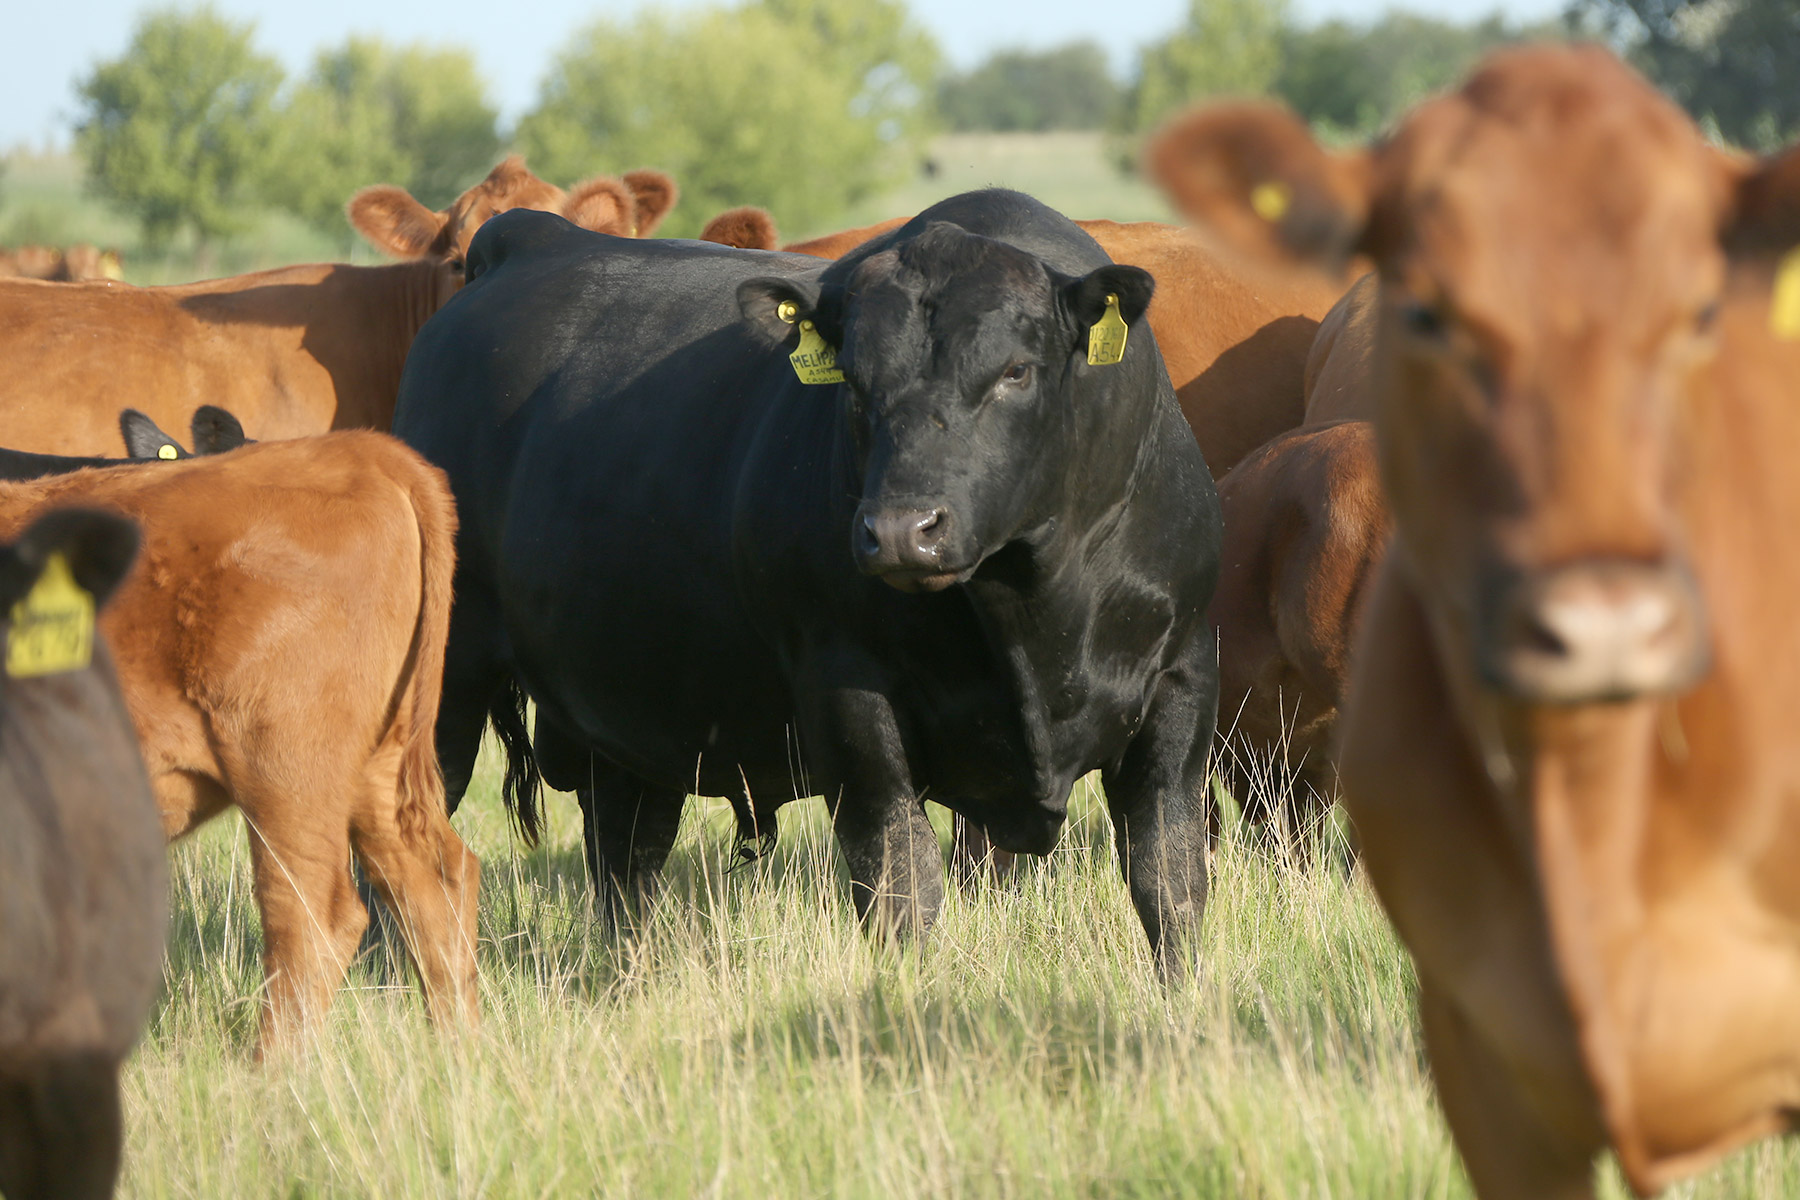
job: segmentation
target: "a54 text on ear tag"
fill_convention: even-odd
[[[797,377],[803,384],[816,385],[839,384],[846,378],[836,364],[836,350],[823,339],[811,320],[802,320],[798,322],[801,335],[797,348],[788,357]],[[797,307],[792,301],[783,301],[777,309],[777,316],[786,323],[794,324],[797,314]]]
[[[1119,310],[1117,294],[1107,294],[1105,312],[1090,328],[1087,362],[1090,366],[1111,365],[1120,362],[1124,355],[1128,334],[1128,327]]]
[[[1777,338],[1784,340],[1800,340],[1800,248],[1795,248],[1783,258],[1776,272],[1770,319],[1772,331]]]
[[[53,553],[31,591],[13,607],[5,663],[6,673],[16,679],[82,670],[91,662],[94,641],[95,605],[92,596],[75,582],[64,554]]]

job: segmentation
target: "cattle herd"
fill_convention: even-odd
[[[1364,151],[1328,152],[1279,107],[1232,103],[1182,113],[1148,147],[1147,168],[1194,227],[1070,220],[1014,191],[969,192],[917,215],[780,249],[768,214],[734,209],[693,242],[649,238],[677,191],[654,170],[557,189],[511,158],[441,213],[388,186],[352,197],[349,219],[395,266],[308,265],[174,287],[0,279],[0,606],[8,641],[0,730],[0,1190],[10,1197],[110,1195],[121,1147],[117,1072],[143,1024],[161,974],[165,844],[233,805],[248,823],[266,977],[260,1051],[289,1047],[330,1003],[367,923],[352,862],[394,916],[438,1024],[475,1022],[478,863],[450,824],[488,727],[506,752],[504,800],[525,837],[537,836],[542,783],[577,794],[599,919],[626,920],[655,885],[690,793],[730,799],[744,841],[771,841],[783,802],[825,797],[860,914],[877,937],[923,936],[942,898],[943,862],[922,801],[955,810],[958,856],[1051,850],[1076,779],[1101,771],[1126,885],[1164,977],[1191,971],[1206,897],[1212,770],[1242,797],[1262,763],[1303,808],[1341,799],[1374,887],[1416,963],[1427,1054],[1453,1137],[1481,1197],[1586,1197],[1603,1150],[1646,1195],[1800,1113],[1800,790],[1799,555],[1783,552],[1800,510],[1800,150],[1758,161],[1709,145],[1692,122],[1600,48],[1528,47],[1500,53]]]

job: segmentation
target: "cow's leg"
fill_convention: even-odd
[[[353,821],[352,840],[358,857],[376,890],[398,919],[400,932],[419,975],[429,1015],[440,1025],[477,1022],[479,1013],[475,951],[480,865],[441,812],[427,813],[425,829],[409,837],[401,828],[392,769],[377,772]]]
[[[446,647],[444,676],[436,727],[436,746],[444,779],[447,811],[454,814],[470,783],[492,703],[511,678],[503,648],[503,635],[497,605],[480,584],[468,579],[459,570]]]
[[[973,886],[985,877],[989,882],[997,883],[1011,878],[1016,868],[1016,855],[994,845],[983,830],[959,814],[954,814],[951,850],[951,866],[958,883],[965,887]]]
[[[112,1195],[121,1159],[122,1119],[118,1082],[119,1061],[107,1053],[63,1053],[34,1064],[0,1084],[0,1193],[12,1200],[104,1200]]]
[[[1589,1127],[1574,1131],[1559,1130],[1544,1122],[1515,1087],[1507,1067],[1443,993],[1422,980],[1420,990],[1421,1015],[1434,1079],[1452,1134],[1478,1195],[1484,1200],[1592,1200],[1592,1165],[1598,1149]]]
[[[857,798],[848,791],[833,808],[834,827],[849,869],[852,895],[859,918],[886,938],[924,933],[935,920],[943,898],[943,853],[920,799],[899,795],[883,803]]]
[[[619,928],[634,912],[642,914],[653,896],[664,865],[676,839],[687,797],[685,791],[656,787],[593,754],[588,783],[575,789],[584,814],[584,849],[598,911],[610,927]]]
[[[1113,823],[1120,868],[1164,978],[1182,975],[1196,955],[1208,886],[1206,858],[1211,830],[1208,790],[1208,760],[1217,715],[1218,685],[1215,641],[1210,637],[1197,638],[1184,669],[1164,676],[1147,710],[1144,723],[1119,762],[1103,771],[1103,782]]]
[[[367,923],[367,914],[351,879],[349,828],[345,801],[322,795],[278,807],[248,804],[243,807],[250,827],[254,886],[263,928],[266,993],[259,1053],[290,1043],[304,1026],[327,1010]]]

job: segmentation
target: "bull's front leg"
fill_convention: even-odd
[[[1211,637],[1199,638],[1186,666],[1163,676],[1146,712],[1143,725],[1119,762],[1103,771],[1103,782],[1113,823],[1121,871],[1164,978],[1185,976],[1197,962],[1200,928],[1208,890],[1206,855],[1209,838],[1208,764],[1218,706],[1216,649]]]

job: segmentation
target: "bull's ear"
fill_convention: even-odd
[[[1151,140],[1146,157],[1148,170],[1184,215],[1207,228],[1238,250],[1264,260],[1306,265],[1337,273],[1359,247],[1371,208],[1372,165],[1366,152],[1335,154],[1320,148],[1304,122],[1285,107],[1267,102],[1237,102],[1207,106],[1175,117]]]
[[[135,558],[139,542],[138,528],[131,520],[116,514],[81,508],[64,508],[49,512],[30,525],[11,547],[0,548],[0,613],[7,612],[32,588],[53,554],[60,552],[66,556],[74,581],[93,596],[97,607],[103,605],[127,574]]]
[[[148,415],[136,409],[126,408],[120,413],[120,427],[127,449],[127,456],[133,459],[181,459],[193,456],[157,426]]]
[[[195,455],[209,455],[223,453],[253,442],[247,436],[240,421],[229,411],[216,405],[201,405],[193,414],[190,426],[193,447]]]
[[[561,214],[575,224],[590,230],[622,237],[636,236],[634,200],[631,193],[624,183],[614,177],[600,177],[582,182],[571,188]]]
[[[785,340],[799,319],[819,319],[820,283],[816,277],[801,276],[792,278],[770,276],[747,279],[738,286],[737,295],[740,310],[746,322],[774,343]]]
[[[661,171],[650,169],[635,169],[625,173],[622,180],[634,199],[636,236],[649,237],[675,205],[679,197],[679,190],[672,177]]]
[[[1109,295],[1117,297],[1120,314],[1128,326],[1136,324],[1148,307],[1155,289],[1154,277],[1139,267],[1115,264],[1100,268],[1084,276],[1069,280],[1062,285],[1062,304],[1080,334],[1084,333],[1104,315]]]
[[[744,249],[773,250],[780,244],[776,223],[768,212],[760,208],[746,206],[728,210],[717,215],[708,222],[700,233],[700,240]]]
[[[1800,246],[1800,145],[1738,172],[1731,218],[1725,232],[1725,243],[1733,252],[1749,253],[1786,252]]]
[[[403,188],[391,185],[378,185],[359,190],[346,205],[346,212],[351,225],[378,250],[399,258],[421,258],[431,252],[448,219],[447,215],[428,209]]]

